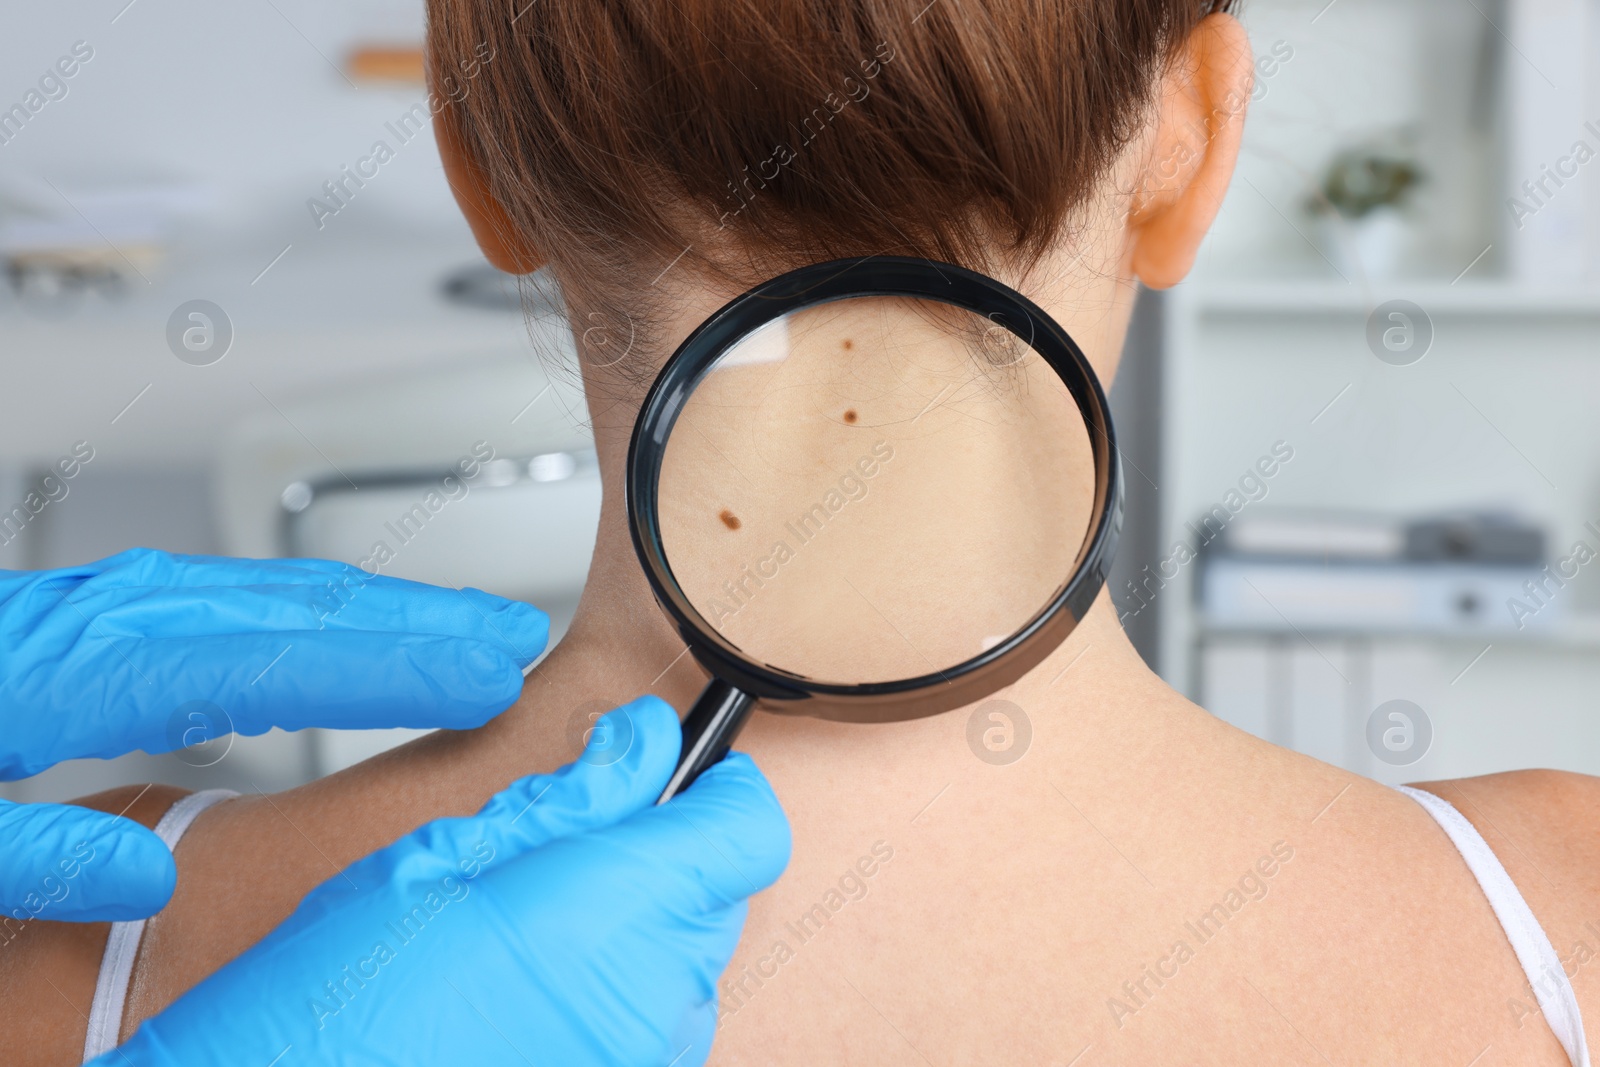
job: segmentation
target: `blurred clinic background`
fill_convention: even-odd
[[[1167,294],[1144,294],[1114,395],[1127,463],[1129,515],[1112,596],[1143,654],[1174,685],[1239,727],[1388,782],[1542,765],[1600,774],[1600,162],[1600,0],[1246,0],[1257,74],[1239,173],[1193,278]],[[480,259],[441,176],[420,79],[421,0],[86,0],[12,7],[0,53],[0,568],[49,568],[89,561],[131,546],[256,556],[315,555],[362,563],[384,541],[387,573],[531,599],[565,625],[582,584],[598,510],[598,487],[565,319],[554,293],[519,293]],[[142,779],[272,790],[325,773],[399,741],[404,734],[311,732],[209,743],[181,753],[72,764],[2,789],[16,799],[58,799]],[[468,494],[434,511],[416,506],[449,467],[472,455],[485,461]],[[37,511],[14,509],[63,456],[77,460]]]

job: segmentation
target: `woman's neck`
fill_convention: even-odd
[[[1135,731],[1155,749],[1163,747],[1156,735],[1166,730],[1214,729],[1217,721],[1173,692],[1143,661],[1122,629],[1108,595],[1104,594],[1063,644],[1022,679],[975,706],[891,726],[896,736],[948,734],[952,722],[966,723],[980,706],[997,699],[1021,709],[1035,730],[1047,729],[1054,740],[1078,751],[1114,752]],[[685,711],[709,679],[656,603],[636,559],[625,524],[620,492],[607,495],[594,557],[582,602],[565,639],[529,681],[536,701],[540,685],[559,685],[558,706],[583,693],[586,703],[623,702],[646,691]],[[811,728],[832,736],[840,727],[808,718],[758,714],[752,722],[750,737],[777,730],[788,737]],[[1129,719],[1134,706],[1161,714]],[[853,726],[842,729],[871,732],[879,727]]]
[[[586,380],[605,495],[591,570],[577,614],[565,639],[530,681],[535,701],[541,685],[560,687],[547,695],[558,702],[589,707],[653,692],[684,711],[709,679],[655,601],[632,546],[621,488],[637,399],[627,402],[625,383],[590,376]],[[1220,724],[1167,687],[1145,664],[1122,631],[1108,596],[1103,594],[1076,630],[1053,654],[1021,680],[988,699],[1009,701],[1057,739],[1081,751],[1109,752],[1126,743],[1132,724],[1130,706],[1160,710],[1160,714],[1138,717],[1137,732],[1152,743],[1151,751],[1165,748],[1151,731],[1215,732]],[[1083,273],[1045,264],[1021,288],[1070,332],[1108,387],[1115,373],[1135,294],[1133,285],[1115,269]],[[662,332],[667,339],[684,336],[729,295],[700,292],[682,302],[682,311]],[[757,714],[746,740],[775,732],[796,738],[809,729],[831,735],[836,728],[809,719]],[[974,709],[963,709],[928,719],[896,724],[888,731],[899,737],[948,732],[950,723],[971,719]],[[874,727],[845,727],[870,732]]]

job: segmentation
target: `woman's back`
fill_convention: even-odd
[[[1146,671],[1102,600],[1066,646],[997,704],[914,722],[866,727],[758,715],[740,741],[768,773],[794,824],[794,859],[780,883],[754,899],[741,948],[719,987],[722,1013],[713,1064],[1047,1064],[1248,1063],[1567,1064],[1492,907],[1449,838],[1407,795],[1238,733],[1173,693]],[[570,714],[598,692],[639,688],[671,658],[672,638],[660,621],[639,613],[637,627],[575,632],[548,661],[517,707],[478,732],[435,735],[298,791],[226,802],[202,814],[179,845],[180,884],[171,906],[147,926],[128,996],[124,1035],[265,934],[311,886],[425,818],[472,810],[507,779],[570,759]],[[1437,787],[1481,830],[1555,947],[1589,1018],[1600,1018],[1600,987],[1589,968],[1600,906],[1593,814],[1600,784],[1583,776],[1527,771]],[[79,977],[38,1006],[90,1000],[99,950],[58,925],[50,973]],[[680,702],[702,681],[698,669],[679,661],[655,688]],[[79,1025],[54,1048],[36,1042],[18,1062],[52,1063],[83,1040]]]
[[[719,1054],[726,1063],[1317,1063],[1562,1064],[1568,1062],[1489,903],[1451,841],[1419,804],[1404,794],[1239,734],[1153,681],[1130,692],[1131,648],[1103,630],[1063,648],[1056,671],[1083,655],[1059,681],[1009,695],[1031,722],[1032,740],[1017,761],[998,765],[974,754],[965,718],[861,731],[851,739],[765,721],[752,727],[750,742],[795,820],[795,857],[782,883],[754,901],[746,939],[724,982]],[[1477,825],[1523,893],[1565,964],[1583,1008],[1600,1020],[1600,984],[1581,969],[1600,933],[1583,925],[1599,913],[1592,814],[1600,783],[1580,776],[1533,771],[1437,786]]]

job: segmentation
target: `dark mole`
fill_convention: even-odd
[[[857,412],[853,409],[847,409],[843,415],[844,420],[846,423],[853,424],[857,422],[858,418]]]
[[[853,340],[849,339],[844,339],[842,346],[845,350],[849,350],[853,349]]]
[[[741,523],[737,516],[732,513],[731,510],[723,509],[719,516],[724,525],[730,530],[737,530],[741,527]]]

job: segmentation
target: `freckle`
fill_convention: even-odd
[[[738,530],[742,524],[738,517],[731,510],[723,509],[719,516],[724,525],[730,530]]]
[[[855,424],[858,420],[858,413],[853,409],[847,409],[844,413],[843,417],[845,422],[849,424]]]
[[[853,340],[849,339],[845,339],[842,344],[842,346],[845,350],[849,350],[853,349]]]

